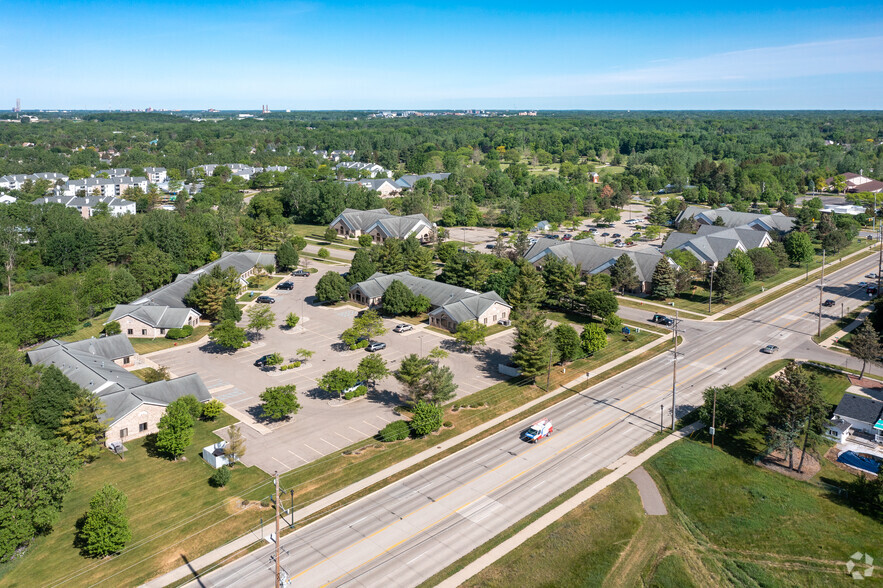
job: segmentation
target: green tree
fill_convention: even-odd
[[[771,450],[783,450],[788,460],[790,469],[794,469],[794,450],[797,446],[801,437],[805,435],[807,442],[811,436],[814,441],[818,439],[828,412],[824,399],[821,394],[821,387],[815,375],[792,363],[775,379],[772,400],[772,409],[770,413],[770,427],[767,440]],[[801,458],[797,471],[801,471],[803,459]]]
[[[410,426],[415,436],[421,437],[429,434],[441,428],[443,420],[443,411],[441,406],[420,400],[414,407]]]
[[[704,404],[699,409],[700,419],[710,426],[712,422],[712,412],[715,417],[714,421],[717,428],[730,430],[734,435],[741,432],[760,430],[766,423],[771,409],[772,385],[769,381],[761,380],[756,380],[741,386],[724,386],[717,388],[708,388],[703,393]]]
[[[735,265],[730,260],[725,260],[719,263],[714,275],[714,288],[719,299],[724,302],[741,294],[744,290],[744,283],[741,275]]]
[[[238,293],[240,288],[239,274],[235,268],[230,267],[225,270],[216,265],[212,270],[204,274],[198,279],[184,299],[185,304],[197,309],[205,316],[211,320],[216,320],[220,313],[225,299]]]
[[[369,338],[381,336],[388,331],[383,324],[383,320],[376,310],[368,310],[363,312],[361,316],[354,316],[352,328],[357,338],[362,337]]]
[[[276,265],[279,271],[290,271],[298,267],[300,259],[298,251],[291,242],[285,241],[277,248],[275,256],[276,261]]]
[[[354,284],[366,280],[372,275],[378,271],[373,256],[373,248],[361,248],[355,252],[347,278],[348,284]]]
[[[603,323],[603,327],[606,332],[611,334],[621,332],[623,324],[622,320],[617,314],[611,314],[604,318]]]
[[[90,462],[97,458],[101,451],[100,440],[107,428],[101,421],[101,415],[105,413],[105,406],[98,396],[82,391],[73,400],[70,408],[66,410],[57,430],[57,435],[66,441],[69,445],[77,450],[79,458],[86,462]]]
[[[285,320],[285,324],[288,328],[292,329],[296,327],[300,320],[300,317],[294,313],[287,313]]]
[[[755,278],[759,280],[763,280],[777,274],[779,270],[779,261],[775,253],[769,248],[754,248],[747,251],[747,254],[753,266]]]
[[[432,367],[431,361],[427,358],[418,356],[417,354],[410,354],[402,358],[398,369],[394,374],[396,379],[403,384],[409,396],[412,405],[423,399],[424,390],[422,386],[423,381],[426,375]]]
[[[228,467],[224,467],[222,466],[215,471],[210,478],[209,481],[212,486],[218,488],[222,488],[229,484],[232,478],[232,470]]]
[[[228,319],[220,322],[212,331],[209,335],[210,340],[222,347],[233,350],[242,348],[247,346],[246,335],[245,329],[237,327],[234,321]]]
[[[268,387],[260,394],[262,414],[263,418],[274,420],[279,420],[286,419],[291,415],[297,413],[300,408],[296,398],[296,386],[292,384],[279,386]]]
[[[606,290],[593,290],[586,293],[583,301],[587,311],[591,315],[598,317],[606,317],[618,311],[618,301],[613,293]]]
[[[749,285],[753,280],[754,282],[755,274],[754,267],[749,256],[744,252],[734,248],[727,257],[727,260],[731,262],[740,275],[743,285]]]
[[[195,422],[203,417],[203,405],[193,394],[187,394],[176,399],[171,403],[167,409],[168,411],[169,408],[174,411],[180,409],[189,413],[193,420]]]
[[[622,254],[618,258],[610,270],[611,282],[613,287],[619,289],[623,294],[625,290],[634,290],[638,288],[640,284],[635,265],[630,256],[626,254]]]
[[[806,263],[812,260],[815,252],[810,236],[806,233],[799,231],[793,231],[785,238],[784,245],[790,262],[795,265]]]
[[[0,518],[3,522],[0,534],[0,561],[7,562],[13,558],[19,548],[27,545],[35,536],[49,532],[56,521],[65,496],[73,484],[73,477],[80,465],[75,449],[58,439],[44,440],[33,427],[15,426],[0,436],[0,513]]]
[[[209,421],[214,421],[223,411],[225,407],[224,403],[216,399],[213,399],[202,405],[202,418]]]
[[[581,346],[584,353],[591,355],[600,350],[606,347],[608,342],[607,335],[602,327],[596,324],[589,324],[584,329],[580,336]]]
[[[125,511],[127,506],[127,496],[111,484],[105,484],[90,500],[88,512],[84,516],[83,524],[78,534],[78,539],[85,554],[94,557],[101,557],[122,551],[132,537]]]
[[[382,296],[381,301],[384,311],[389,314],[396,315],[409,314],[414,306],[416,297],[410,289],[402,282],[398,280],[393,280]]]
[[[545,284],[548,300],[556,306],[561,306],[573,308],[577,287],[580,281],[580,270],[569,262],[547,255],[542,268],[542,277]]]
[[[328,249],[324,247],[320,247],[320,248],[317,254],[318,257],[323,260],[328,259],[331,257],[330,253]]]
[[[358,375],[357,371],[353,371],[338,367],[324,374],[317,382],[320,388],[329,392],[335,392],[339,394],[339,399],[343,400],[343,391],[353,387],[358,380]]]
[[[509,289],[509,296],[508,300],[515,310],[520,313],[532,309],[536,309],[540,304],[546,300],[546,288],[542,275],[532,265],[525,261],[521,261],[519,265],[518,275],[511,287]]]
[[[401,242],[397,239],[386,239],[380,247],[377,256],[377,267],[378,271],[388,274],[393,274],[403,271],[405,266],[404,258],[402,254],[402,247]]]
[[[249,320],[248,325],[248,329],[254,331],[257,338],[260,338],[261,331],[269,329],[276,325],[276,317],[269,306],[263,305],[253,305],[245,311]]]
[[[327,227],[324,232],[323,235],[325,241],[333,242],[337,241],[338,237],[338,233],[335,229],[331,227]]]
[[[435,267],[433,263],[433,254],[432,250],[424,247],[418,247],[407,259],[407,271],[415,276],[426,279],[433,279],[435,275]]]
[[[103,331],[107,336],[111,336],[119,334],[122,332],[120,323],[117,321],[110,321],[104,327]]]
[[[347,298],[349,290],[345,280],[338,273],[333,271],[328,271],[319,280],[316,286],[316,296],[319,301],[324,302],[336,302],[341,301]]]
[[[227,433],[228,441],[224,448],[224,453],[231,465],[234,465],[236,461],[240,461],[246,452],[246,441],[238,425],[232,424],[227,429]]]
[[[878,360],[883,353],[883,346],[881,346],[879,335],[874,328],[870,321],[866,320],[860,328],[855,331],[849,342],[850,354],[862,361],[862,368],[860,376],[862,379],[868,362],[873,362]]]
[[[657,264],[654,270],[653,277],[652,293],[653,297],[663,300],[674,297],[676,293],[676,276],[674,268],[664,256]]]
[[[368,234],[363,234],[358,237],[358,242],[360,247],[367,248],[372,246],[373,242],[373,237]]]
[[[461,343],[466,351],[471,351],[474,346],[479,345],[484,345],[486,342],[486,337],[488,333],[488,326],[479,323],[475,320],[470,320],[459,323],[455,335],[455,339]]]
[[[369,354],[364,357],[360,361],[356,370],[358,379],[366,381],[371,385],[372,389],[376,389],[376,382],[390,376],[390,371],[386,361],[380,354]]]
[[[560,361],[569,362],[579,358],[582,354],[580,336],[570,324],[560,324],[553,329],[553,338],[556,351]]]
[[[514,346],[513,360],[524,376],[535,378],[547,372],[552,346],[552,338],[549,330],[546,326],[546,318],[545,314],[535,310],[528,309],[519,314],[519,318],[515,321],[516,329],[516,334]]]
[[[438,406],[454,398],[456,390],[458,386],[454,381],[454,375],[452,370],[447,366],[441,366],[433,364],[423,378],[421,382],[422,396]]]
[[[23,355],[13,346],[0,343],[0,432],[7,430],[12,426],[30,424],[31,420],[30,409],[32,396],[39,383],[38,375],[35,369],[24,361]]]
[[[186,406],[172,403],[167,408],[165,413],[161,418],[158,424],[158,432],[156,436],[156,446],[160,451],[170,455],[173,459],[177,460],[191,444],[194,431],[194,420]]]
[[[223,300],[220,312],[218,318],[219,321],[225,321],[229,320],[235,323],[240,321],[242,318],[242,311],[237,303],[236,298],[232,296],[228,296]]]
[[[30,411],[32,422],[38,429],[43,437],[47,439],[54,437],[57,429],[61,426],[61,422],[66,412],[72,409],[75,398],[80,394],[81,388],[72,382],[54,365],[48,365],[42,372],[39,385],[30,399]]]

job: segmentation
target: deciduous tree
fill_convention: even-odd
[[[237,327],[234,321],[228,319],[220,322],[212,331],[209,335],[210,340],[222,347],[233,350],[242,348],[247,345],[245,329]]]
[[[570,324],[560,324],[553,329],[554,344],[560,361],[565,362],[569,362],[579,358],[582,354],[580,336]]]
[[[272,387],[266,388],[260,395],[262,412],[262,416],[267,419],[278,420],[285,419],[299,410],[300,406],[296,398],[296,386],[292,384]]]
[[[132,537],[125,511],[127,506],[127,496],[111,484],[105,484],[90,500],[89,509],[84,518],[82,527],[79,532],[78,537],[84,553],[93,557],[101,557],[122,551]]]
[[[259,339],[262,330],[267,330],[275,326],[276,321],[276,317],[269,306],[256,304],[247,309],[246,312],[249,320],[248,325],[248,329],[253,330]]]
[[[475,320],[459,322],[455,335],[455,339],[461,343],[466,351],[471,351],[474,346],[479,345],[484,345],[488,331],[488,326],[479,323]]]
[[[879,335],[874,328],[870,321],[866,320],[864,324],[855,332],[849,342],[850,354],[857,358],[862,360],[862,367],[860,378],[862,378],[867,366],[867,363],[877,361],[883,353],[883,346],[881,346]]]
[[[587,355],[591,355],[607,346],[607,335],[602,327],[596,324],[591,324],[586,326],[580,336],[581,345],[582,349]]]
[[[328,271],[322,276],[317,283],[316,288],[316,296],[319,301],[324,302],[336,302],[341,301],[347,298],[349,290],[345,280],[338,273],[333,271]]]

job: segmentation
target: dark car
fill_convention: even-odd
[[[308,277],[311,275],[309,271],[304,270],[300,269],[300,270],[293,271],[291,275],[295,277]]]
[[[610,235],[608,232],[605,232],[601,233],[602,238],[603,237],[606,237]]]
[[[667,326],[672,326],[674,322],[671,318],[664,315],[659,314],[655,314],[651,320],[652,322],[660,324]]]
[[[258,296],[255,301],[256,303],[267,304],[271,304],[275,303],[275,299],[273,297],[262,295],[263,296]]]
[[[276,287],[276,289],[281,290],[293,290],[294,288],[294,283],[289,281],[288,281],[280,283]]]
[[[259,367],[264,367],[266,366],[268,361],[272,356],[272,354],[268,354],[270,355],[265,355],[261,357],[254,362],[254,366]]]
[[[510,236],[510,233],[508,232],[502,232],[501,235],[502,237],[506,237]]]
[[[835,306],[835,301],[832,299],[828,299],[823,302],[823,306],[826,307],[831,307]]]
[[[375,352],[386,348],[386,343],[382,342],[373,342],[366,347],[367,352]]]
[[[555,234],[550,234],[552,235],[547,235],[548,238],[555,239],[559,239],[560,237],[559,235]]]
[[[612,235],[614,238],[618,238],[621,237],[621,234],[617,233],[615,233]]]
[[[495,244],[493,243],[489,243],[486,245],[486,249],[493,249],[495,248]]]

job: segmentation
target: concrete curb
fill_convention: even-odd
[[[456,588],[522,544],[536,534],[545,529],[562,517],[615,482],[627,476],[664,448],[688,436],[705,425],[697,422],[666,437],[637,456],[625,456],[609,466],[613,471],[538,519],[510,538],[469,564],[461,570],[438,584],[436,588]]]
[[[870,305],[859,313],[854,321],[818,344],[821,347],[829,348],[844,335],[854,330],[859,327],[874,309],[874,305]]]
[[[588,380],[585,373],[560,387],[510,411],[420,453],[416,454],[322,498],[297,511],[292,518],[292,524],[326,508],[372,485],[461,443],[541,403],[575,385]],[[228,556],[252,544],[276,530],[274,524],[267,524],[260,534],[257,529],[235,539],[190,562],[143,584],[143,588],[160,588],[194,575],[195,571],[203,569]],[[608,363],[593,375],[599,375],[647,351],[664,344],[668,341],[668,337],[663,336],[658,339],[628,353]]]

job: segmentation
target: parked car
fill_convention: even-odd
[[[254,366],[259,367],[264,367],[266,366],[268,361],[272,356],[274,354],[269,354],[261,357],[254,362]]]
[[[289,281],[286,281],[281,283],[276,286],[276,289],[281,290],[293,290],[294,288],[294,283]]]
[[[629,219],[624,221],[624,224],[635,224],[639,222],[639,220],[637,219]]]
[[[593,234],[598,232],[598,229],[593,227],[588,229],[588,232]]]
[[[258,296],[255,301],[256,303],[267,304],[271,304],[275,303],[275,298],[269,296],[263,295],[262,296]]]
[[[616,248],[622,248],[626,247],[626,244],[622,242],[618,242],[614,244]]]
[[[612,236],[612,237],[617,238],[621,237],[621,234],[618,233],[614,233]]]
[[[768,345],[761,349],[761,352],[768,354],[773,354],[777,352],[778,352],[779,348],[777,346],[773,345]]]
[[[601,233],[602,238],[603,237],[606,237],[610,235],[608,232],[605,232]]]
[[[493,243],[489,243],[487,244],[486,245],[486,249],[493,249],[495,248],[495,244]]]
[[[372,342],[365,348],[369,352],[375,352],[386,348],[387,347],[386,343],[382,342]]]
[[[398,333],[402,333],[413,330],[413,326],[409,324],[400,324],[395,327],[394,327],[393,331]]]
[[[510,233],[505,231],[501,233],[502,238],[503,237],[507,237],[510,236]]]
[[[309,271],[301,269],[294,271],[291,275],[295,277],[308,277],[311,275]]]
[[[826,307],[831,307],[835,306],[835,301],[832,299],[828,299],[823,302],[823,306]]]
[[[664,315],[659,314],[655,314],[651,320],[652,322],[660,324],[667,326],[672,326],[674,323],[673,319]]]
[[[502,320],[498,320],[498,324],[504,326],[511,326],[511,320],[505,319],[500,319]]]
[[[563,236],[563,240],[567,241],[572,239],[572,235],[570,234],[566,234]]]
[[[868,283],[863,281],[862,281],[860,282],[859,282],[858,286],[864,288],[868,286]]]
[[[560,237],[559,235],[555,234],[550,234],[552,235],[547,235],[547,238],[555,239],[559,239]]]
[[[619,238],[615,239],[613,241],[614,244],[618,244],[622,242],[623,241]]]

